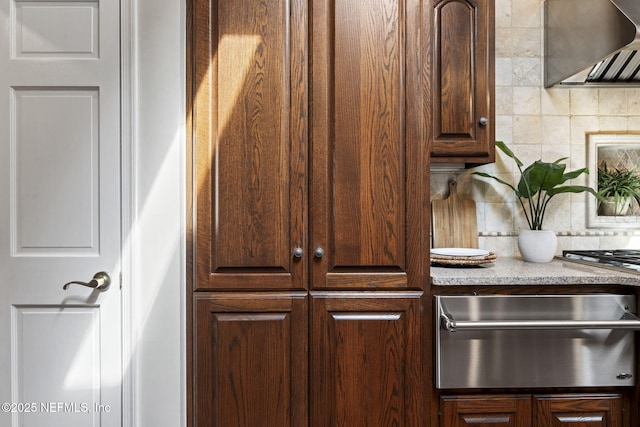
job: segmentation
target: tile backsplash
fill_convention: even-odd
[[[566,161],[570,170],[588,166],[587,153],[587,134],[595,132],[619,132],[640,131],[640,88],[543,88],[543,0],[496,0],[496,139],[504,141],[526,165],[538,159],[553,161],[561,157],[569,157]],[[431,198],[443,198],[448,192],[448,181],[454,179],[458,182],[458,194],[476,201],[480,247],[496,252],[500,256],[517,256],[517,234],[519,230],[528,228],[519,204],[510,189],[495,182],[471,175],[472,170],[483,170],[499,176],[508,182],[517,183],[517,170],[513,161],[498,151],[495,163],[468,170],[455,171],[431,169]],[[564,249],[625,248],[640,248],[640,228],[602,229],[587,228],[587,197],[593,196],[582,194],[559,194],[551,200],[545,219],[544,227],[556,231],[559,238],[558,254]],[[573,183],[587,185],[587,177],[581,177]]]

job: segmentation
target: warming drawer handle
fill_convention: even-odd
[[[619,329],[640,330],[640,319],[630,313],[626,313],[624,319],[614,320],[514,320],[466,321],[458,321],[450,314],[440,311],[443,328],[451,332],[459,331],[482,330],[555,330],[588,329]]]

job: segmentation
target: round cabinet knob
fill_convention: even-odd
[[[322,258],[324,255],[325,254],[324,249],[323,249],[319,247],[314,250],[314,256],[317,258]]]
[[[298,258],[296,259],[302,258],[304,251],[303,253],[303,249],[299,247],[294,249],[293,254],[294,258]]]
[[[486,126],[488,123],[488,119],[485,117],[481,117],[479,120],[480,127],[481,126]]]

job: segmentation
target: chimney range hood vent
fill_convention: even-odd
[[[545,0],[545,87],[559,86],[576,87],[640,86],[640,0]]]

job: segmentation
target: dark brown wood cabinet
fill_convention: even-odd
[[[421,14],[421,0],[374,0],[338,1],[323,0],[313,2],[311,58],[312,68],[310,131],[311,156],[309,168],[310,230],[311,288],[327,290],[422,289],[428,284],[429,249],[428,212],[428,147],[424,137],[425,125],[420,36],[426,32]]]
[[[306,352],[308,344],[307,323],[307,295],[303,293],[297,294],[275,293],[247,293],[235,292],[212,296],[196,294],[194,298],[194,365],[194,395],[197,399],[194,409],[194,426],[306,426],[308,414],[306,399],[308,395]]]
[[[430,31],[423,0],[261,0],[189,0],[190,150],[189,154],[190,216],[188,235],[188,424],[192,426],[341,426],[374,425],[423,426],[428,418],[425,375],[431,359],[423,357],[429,304],[424,304],[424,289],[429,280],[429,151],[424,48],[421,43]]]
[[[252,0],[191,0],[190,59],[191,119],[190,174],[191,196],[189,213],[193,219],[189,257],[193,264],[192,290],[197,292],[212,291],[229,291],[306,289],[306,260],[292,256],[294,249],[305,247],[307,235],[308,77],[307,5],[305,1]]]
[[[431,100],[433,111],[433,125],[429,131],[432,141],[431,150],[432,162],[454,162],[470,164],[490,163],[495,160],[495,104],[494,14],[495,7],[494,0],[431,0],[433,27],[431,44],[432,54],[431,77]]]
[[[535,420],[534,427],[573,427],[577,426],[584,427],[623,427],[622,394],[573,395],[537,395],[533,397]]]
[[[312,295],[311,374],[311,402],[312,426],[423,426],[425,421],[423,399],[425,395],[425,387],[421,380],[423,367],[421,341],[421,292],[390,293],[386,292],[355,293],[332,293]]]
[[[308,7],[306,1],[190,0],[189,5],[189,55],[191,140],[188,183],[190,187],[189,212],[191,219],[187,252],[188,302],[188,403],[187,424],[194,427],[265,426],[308,426],[308,322],[308,257],[295,251],[306,247],[308,236],[308,47]]]
[[[465,427],[472,426],[495,427],[531,427],[531,397],[527,395],[477,395],[473,396],[441,396],[441,416],[440,427]]]
[[[557,427],[565,426],[578,427],[623,427],[623,398],[621,394],[551,394],[549,395],[474,395],[464,396],[442,396],[440,400],[441,419],[440,427],[482,426],[489,427]]]

